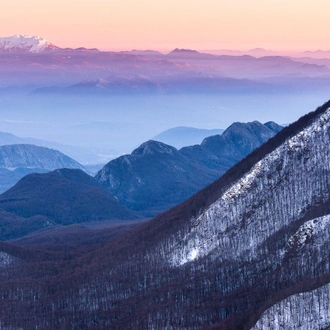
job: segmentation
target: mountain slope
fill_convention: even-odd
[[[80,170],[66,169],[59,169],[50,173],[40,174],[31,174],[24,177],[13,187],[4,193],[0,195],[0,208],[19,217],[28,218],[35,216],[42,216],[48,218],[52,224],[68,225],[74,223],[99,220],[124,220],[137,218],[134,214],[119,204],[117,200],[103,190],[95,180]]]
[[[274,305],[263,314],[258,322],[251,330],[282,329],[284,324],[286,329],[297,329],[297,328],[306,330],[321,329],[329,329],[330,325],[329,315],[330,309],[329,303],[330,299],[329,292],[330,294],[330,283],[311,291],[298,293],[287,298],[279,303]]]
[[[36,327],[45,328],[68,327],[73,324],[78,328],[88,329],[99,328],[122,329],[206,329],[247,330],[255,326],[259,329],[274,329],[278,325],[287,330],[300,323],[302,330],[328,326],[327,319],[315,320],[305,312],[305,308],[315,318],[330,315],[327,286],[330,282],[329,238],[330,192],[330,102],[287,127],[230,169],[220,178],[181,204],[128,232],[116,237],[96,250],[74,258],[72,254],[37,257],[38,250],[28,250],[32,256],[0,270],[0,319],[2,328]],[[147,154],[164,146],[155,145],[152,149],[145,145],[138,153]],[[269,308],[287,313],[284,318],[271,312]],[[166,148],[163,152],[174,153],[176,149]],[[0,251],[7,253],[6,246],[0,245]],[[20,311],[14,319],[12,312]],[[308,298],[314,299],[306,304]]]
[[[235,163],[241,159],[254,149],[274,135],[274,131],[258,122],[246,123],[248,124],[234,123],[221,135],[217,135],[206,138],[201,144],[183,148],[179,150],[160,142],[150,141],[143,144],[129,155],[123,156],[109,162],[95,177],[100,182],[124,205],[133,210],[138,211],[147,216],[154,215],[165,210],[189,197],[216,179]]]
[[[123,241],[117,243],[124,256],[130,249],[127,243],[136,244],[136,236],[141,242],[130,260],[136,260],[136,265],[124,263],[128,273],[138,272],[135,278],[130,277],[130,301],[125,301],[122,308],[133,309],[135,299],[143,299],[143,306],[134,309],[134,316],[124,322],[122,327],[126,329],[144,318],[150,320],[140,328],[196,329],[208,324],[219,324],[213,329],[249,329],[258,318],[258,307],[273,305],[287,296],[305,290],[312,290],[330,281],[328,253],[330,249],[327,232],[322,232],[327,223],[323,221],[316,221],[314,226],[322,239],[310,238],[309,221],[330,213],[329,168],[330,151],[329,147],[330,111],[330,101],[315,112],[306,116],[283,130],[274,138],[259,148],[230,170],[216,182],[203,190],[184,203],[159,216],[132,233],[124,235]],[[138,288],[149,264],[156,271],[145,279],[149,287]],[[152,308],[152,302],[156,303],[154,293],[158,293],[158,308]],[[172,306],[164,312],[159,312],[159,306]],[[305,242],[303,250],[295,242]],[[111,278],[118,278],[114,271]],[[113,325],[119,324],[112,318]],[[114,300],[120,296],[114,293]],[[321,294],[316,299],[323,299]]]
[[[153,255],[162,256],[160,264],[165,263],[186,274],[181,283],[173,288],[172,295],[179,297],[199,278],[204,280],[198,282],[198,287],[191,294],[191,300],[179,302],[174,307],[187,317],[185,326],[194,329],[202,325],[203,320],[213,323],[216,318],[223,321],[218,329],[248,329],[249,320],[259,302],[267,300],[270,304],[278,292],[294,285],[303,279],[306,290],[314,275],[320,279],[327,274],[329,265],[326,257],[330,247],[327,239],[322,241],[323,247],[316,243],[304,254],[293,245],[293,250],[285,252],[291,236],[306,222],[311,219],[315,209],[329,213],[329,172],[327,159],[330,155],[328,130],[330,126],[330,112],[328,103],[315,114],[306,116],[280,133],[226,173],[221,179],[186,202],[154,220],[147,228],[154,233],[152,240],[158,246],[149,249],[149,243],[145,242],[143,253],[151,259]],[[184,307],[193,305],[199,307],[192,315]],[[204,298],[213,302],[210,306],[203,305]],[[171,328],[181,328],[175,320]],[[217,316],[212,314],[212,310],[217,310]],[[150,237],[148,233],[143,238]],[[187,280],[191,275],[193,280]],[[302,286],[295,289],[301,290]]]

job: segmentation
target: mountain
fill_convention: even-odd
[[[124,205],[130,209],[141,212],[145,216],[150,217],[170,207],[180,201],[191,195],[196,191],[196,187],[201,187],[206,182],[212,181],[213,176],[209,172],[201,173],[201,177],[191,175],[197,171],[197,165],[188,160],[175,148],[157,141],[148,141],[133,151],[132,154],[122,156],[111,161],[102,168],[95,177],[104,187]]]
[[[141,212],[144,216],[152,216],[171,207],[189,197],[216,179],[230,167],[244,157],[254,149],[275,135],[277,128],[274,123],[274,131],[256,121],[251,123],[234,123],[221,135],[212,136],[203,140],[202,144],[183,148],[179,150],[163,143],[155,141],[148,141],[144,143],[129,155],[125,155],[111,161],[102,168],[95,177],[102,184],[124,205],[130,209]]]
[[[278,133],[283,127],[283,124],[282,126],[272,121],[270,121],[263,124],[274,132],[274,133]]]
[[[135,215],[119,204],[117,200],[101,188],[98,182],[91,177],[80,170],[70,169],[59,169],[49,173],[39,174],[30,174],[22,178],[16,185],[0,195],[0,209],[21,218],[27,219],[38,217],[47,220],[43,226],[54,225],[62,225],[66,226],[70,224],[76,223],[106,220],[121,220],[138,219]]]
[[[30,138],[25,138],[19,137],[13,134],[6,132],[0,132],[0,145],[19,144],[32,144],[39,145],[44,144],[47,142],[42,140]],[[41,145],[44,146],[46,145]]]
[[[276,51],[267,49],[259,48],[256,48],[244,51],[240,50],[220,49],[216,49],[206,50],[202,51],[204,52],[216,55],[220,55],[241,56],[248,55],[256,57],[275,56],[281,56],[285,57],[289,56],[293,58],[298,58],[305,57],[322,59],[330,57],[330,51],[326,50],[304,51]]]
[[[158,95],[184,93],[184,94],[197,93],[231,93],[235,91],[250,92],[257,89],[266,92],[271,90],[269,83],[244,79],[231,78],[206,74],[182,72],[182,75],[166,77],[162,76],[154,77],[149,77],[145,75],[135,74],[122,74],[115,73],[111,76],[82,81],[67,87],[53,87],[37,88],[30,93],[30,96],[37,97],[53,95],[70,96],[102,96],[107,97],[131,94],[134,95]]]
[[[114,158],[114,154],[119,155],[115,151],[108,147],[95,148],[84,146],[76,146],[68,145],[56,142],[28,137],[22,137],[6,132],[0,132],[0,146],[18,144],[24,145],[28,144],[57,150],[67,155],[76,160],[83,165],[92,166],[101,162],[106,163],[109,159]],[[82,135],[82,132],[86,132],[94,136],[98,133],[103,133],[101,137],[104,137],[106,129],[110,132],[109,126],[105,128],[105,123],[101,123],[104,127],[100,125],[96,126],[93,122],[89,124],[70,126],[70,130],[76,135]],[[69,166],[61,166],[65,168]]]
[[[300,56],[315,58],[323,59],[324,58],[330,58],[330,51],[328,50],[318,50],[314,51],[306,51],[301,53]]]
[[[171,58],[178,59],[182,58],[187,59],[193,59],[197,60],[198,59],[202,59],[206,60],[211,59],[211,60],[216,58],[216,56],[211,54],[203,53],[201,53],[195,50],[187,49],[181,49],[177,48],[170,52],[171,53],[166,54],[166,57]]]
[[[52,170],[65,167],[70,168],[83,169],[83,166],[71,158],[56,150],[51,149],[28,144],[14,144],[12,145],[6,145],[0,146],[0,168],[12,169],[21,168],[33,168],[47,170]]]
[[[40,53],[49,50],[58,50],[59,48],[46,40],[40,37],[23,35],[16,35],[9,37],[0,37],[0,52],[14,52],[27,51],[33,53]]]
[[[42,173],[51,171],[60,168],[67,168],[84,169],[83,166],[71,158],[56,150],[46,148],[27,144],[15,144],[11,145],[6,145],[0,146],[0,176],[1,180],[0,187],[0,192],[3,192],[11,187],[20,179],[24,176],[31,173]]]
[[[178,48],[167,54],[163,54],[152,50],[124,52],[107,52],[83,48],[74,49],[68,48],[60,48],[39,37],[16,35],[16,36],[0,38],[0,46],[1,60],[0,67],[2,74],[0,81],[0,88],[28,88],[33,95],[62,93],[67,95],[70,91],[76,91],[79,87],[100,92],[102,88],[110,88],[122,90],[131,90],[144,93],[149,90],[154,93],[174,92],[170,85],[178,81],[187,85],[186,79],[191,82],[185,88],[197,86],[200,92],[206,91],[198,80],[204,78],[209,85],[218,86],[217,90],[223,90],[226,86],[225,77],[234,85],[230,79],[237,79],[238,87],[246,83],[254,82],[257,89],[265,87],[260,79],[273,78],[305,78],[307,84],[308,78],[329,76],[329,68],[324,65],[310,64],[302,59],[292,59],[281,56],[266,56],[258,58],[247,55],[238,56],[220,55],[214,55],[193,50]],[[274,91],[283,86],[283,82],[276,81],[267,86]],[[13,52],[18,53],[17,57],[12,57]],[[220,89],[219,84],[225,84]]]
[[[249,329],[257,322],[256,329],[296,328],[300,323],[302,329],[314,329],[317,323],[324,329],[330,326],[329,317],[321,318],[329,313],[327,285],[330,281],[329,264],[329,214],[330,210],[329,175],[329,155],[330,101],[314,113],[307,115],[281,132],[232,168],[215,183],[201,191],[189,200],[166,213],[157,217],[130,236],[144,240],[140,251],[135,251],[139,269],[151,264],[157,268],[157,281],[150,280],[154,289],[131,291],[130,301],[121,308],[133,308],[132,300],[142,292],[144,304],[123,327],[138,321],[142,315],[150,320],[145,327],[194,329],[213,324],[212,329]],[[163,313],[151,307],[154,298],[160,306],[172,306]],[[136,278],[137,284],[142,278],[143,270]],[[143,315],[144,308],[149,311]],[[140,259],[141,253],[146,257]],[[265,310],[262,319],[258,320]]]
[[[176,148],[180,148],[196,144],[200,144],[204,138],[214,135],[218,134],[222,134],[224,130],[222,129],[201,129],[197,128],[180,126],[181,127],[177,127],[171,128],[156,135],[152,140],[158,141],[175,147]]]
[[[99,78],[95,80],[89,80],[77,83],[67,88],[63,89],[59,89],[58,92],[64,92],[68,94],[77,93],[97,94],[106,95],[113,94],[117,95],[123,93],[123,94],[130,93],[139,93],[154,92],[158,92],[162,90],[162,85],[158,82],[153,80],[146,76],[138,74],[126,74],[120,75],[114,75],[104,78]],[[45,92],[45,90],[38,90],[33,93],[41,93]]]
[[[284,52],[269,50],[261,48],[253,48],[255,49],[245,50],[246,51],[240,50],[222,49],[218,49],[204,50],[204,52],[209,53],[215,55],[219,55],[238,56],[242,56],[247,55],[256,57],[273,56],[285,56],[289,55],[285,52]],[[289,54],[292,55],[292,53]]]
[[[150,50],[139,50],[135,49],[130,51],[131,54],[136,55],[151,57],[163,57],[164,55],[164,54],[158,51]]]
[[[75,148],[69,145],[65,145],[57,142],[44,140],[30,137],[23,137],[19,136],[6,132],[0,131],[0,146],[9,145],[19,145],[17,144],[24,145],[34,145],[51,149],[55,149],[60,151],[64,153],[70,152],[75,152]]]
[[[59,250],[42,249],[43,245],[29,246],[16,246],[12,243],[0,243],[1,258],[0,287],[1,300],[0,319],[2,328],[67,328],[72,324],[81,329],[105,328],[114,329],[224,329],[228,330],[247,329],[327,329],[330,325],[329,288],[330,278],[329,243],[330,225],[330,135],[330,101],[285,128],[230,169],[216,181],[181,204],[145,223],[98,245],[87,246],[90,252]],[[140,153],[151,153],[158,145],[141,149]],[[170,148],[164,148],[164,152],[176,152]]]
[[[200,54],[198,51],[189,49],[181,49],[177,48],[175,49],[169,53],[168,54],[168,55],[177,54],[188,55],[188,56],[190,55],[194,55],[192,56]]]

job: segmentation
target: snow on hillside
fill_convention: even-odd
[[[330,325],[330,283],[312,291],[293,295],[268,309],[262,316],[257,323],[251,330],[292,330],[297,329],[304,330],[329,329]]]
[[[304,223],[293,236],[289,239],[288,244],[288,249],[292,248],[301,249],[302,249],[313,237],[315,241],[315,236],[320,233],[324,233],[325,229],[330,226],[330,216],[327,216],[319,218],[310,220]]]
[[[4,252],[0,252],[0,268],[3,268],[10,264],[14,261],[14,258],[8,254]]]
[[[46,40],[40,37],[35,36],[19,35],[15,35],[10,37],[0,37],[0,50],[11,51],[17,51],[21,50],[28,51],[32,53],[39,53],[47,49],[56,49],[58,48]]]
[[[284,330],[299,329],[303,330],[324,329],[330,326],[330,283],[315,290],[295,294],[277,303],[264,312],[252,330],[265,330],[270,329],[275,330],[286,329]],[[325,216],[310,220],[304,223],[288,241],[287,249],[297,249],[303,254],[311,256],[315,255],[313,251],[318,250],[325,255],[321,258],[317,258],[318,261],[328,257],[328,248],[325,246],[329,240],[330,232],[330,215]]]
[[[174,247],[164,252],[173,266],[178,266],[208,254],[216,249],[216,255],[222,259],[243,258],[247,260],[253,257],[258,247],[264,240],[284,226],[304,215],[309,205],[317,204],[329,198],[328,182],[326,173],[330,173],[330,137],[328,133],[330,129],[330,111],[329,109],[298,134],[288,140],[253,166],[251,170],[226,190],[220,198],[195,218],[191,219],[188,228],[165,243],[163,248]],[[319,181],[320,176],[325,178]]]

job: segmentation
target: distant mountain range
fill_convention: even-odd
[[[0,87],[30,85],[32,95],[44,93],[50,94],[95,93],[111,94],[120,92],[153,93],[171,93],[180,91],[189,92],[222,91],[232,87],[247,89],[251,87],[264,89],[270,88],[269,83],[265,84],[260,80],[271,77],[313,77],[330,76],[330,69],[324,65],[310,64],[302,59],[292,59],[281,56],[265,56],[257,58],[249,55],[232,56],[228,55],[216,55],[199,52],[195,50],[177,48],[167,54],[150,50],[144,51],[135,50],[130,52],[102,52],[95,49],[77,48],[79,49],[60,48],[40,37],[17,35],[6,38],[0,38],[0,54],[2,59],[0,66],[3,74],[0,80]],[[261,54],[264,50],[256,49],[251,54]],[[13,52],[18,54],[13,63],[12,57]],[[19,73],[16,77],[11,73],[15,71]],[[303,54],[306,58],[313,52]]]
[[[147,141],[129,155],[122,156],[110,162],[93,178],[81,171],[83,167],[77,162],[58,151],[33,145],[23,144],[0,146],[0,174],[2,191],[6,190],[0,197],[0,211],[2,215],[0,236],[1,240],[17,238],[36,232],[83,222],[108,221],[121,223],[125,220],[138,220],[142,217],[150,217],[179,203],[219,177],[231,166],[283,128],[272,121],[263,125],[258,122],[246,123],[234,123],[222,134],[205,138],[201,144],[178,149],[157,141]],[[14,138],[10,135],[2,134],[3,139],[7,137],[7,142]],[[189,127],[188,132],[195,131]],[[211,133],[206,130],[202,133]]]
[[[59,143],[53,141],[49,141],[28,137],[20,137],[16,135],[6,132],[0,132],[0,146],[8,145],[27,144],[34,145],[51,149],[59,150],[63,153],[68,155],[79,162],[85,165],[88,171],[89,166],[94,167],[101,163],[105,164],[108,160],[117,156],[111,148],[94,148],[79,146],[75,146],[67,145]],[[108,127],[102,128],[99,124],[96,128],[94,122],[89,124],[81,125],[80,126],[76,125],[71,129],[75,129],[81,133],[81,130],[84,129],[87,134],[92,134],[89,132],[97,130],[100,132],[105,131]],[[105,125],[103,122],[103,126]]]
[[[200,144],[204,138],[214,135],[221,134],[223,133],[224,129],[202,129],[190,127],[185,127],[181,126],[177,127],[171,128],[156,135],[152,140],[158,141],[172,146],[178,149],[187,146],[195,145],[196,144]]]
[[[0,130],[23,136],[32,136],[73,146],[68,148],[52,147],[63,152],[83,164],[104,164],[118,155],[129,153],[139,145],[167,127],[189,126],[193,127],[226,126],[236,120],[249,121],[259,117],[263,122],[274,118],[267,112],[276,110],[278,122],[291,122],[294,117],[318,103],[327,95],[330,82],[330,59],[311,58],[305,53],[302,58],[281,56],[270,54],[266,56],[211,54],[191,49],[177,48],[165,54],[152,50],[138,50],[119,52],[80,48],[61,48],[39,37],[15,36],[2,40],[0,51],[0,99],[1,109]],[[109,123],[108,128],[96,129],[96,123]],[[292,107],[290,112],[284,111],[287,98]],[[253,118],[248,114],[258,112]],[[297,103],[292,100],[298,94]],[[263,51],[256,49],[255,53]],[[237,113],[236,119],[232,114]]]
[[[215,55],[219,55],[240,56],[247,55],[255,57],[278,56],[298,58],[306,57],[318,59],[323,59],[330,58],[330,50],[301,51],[277,51],[261,48],[256,48],[247,50],[243,51],[241,50],[221,49],[213,49],[203,50],[203,52]]]
[[[274,56],[292,56],[299,57],[328,58],[330,57],[330,50],[322,50],[294,52],[286,52],[276,51],[260,48],[256,48],[244,51],[238,50],[222,49],[204,50],[202,53],[195,50],[177,48],[166,54],[153,50],[139,50],[135,49],[129,52],[125,51],[119,53],[130,54],[142,56],[157,56],[161,57],[165,55],[170,56],[183,55],[188,57],[203,53],[211,58],[217,55],[224,55],[239,56],[248,55],[257,57]],[[17,34],[9,37],[0,37],[0,51],[13,53],[18,52],[43,53],[44,52],[57,50],[73,50],[72,48],[61,48],[55,45],[43,38],[38,36],[21,35]],[[89,49],[81,47],[74,50],[86,51],[99,51],[97,48]]]
[[[59,168],[84,169],[83,166],[71,158],[56,150],[51,149],[28,144],[16,144],[12,145],[6,145],[0,146],[0,192],[3,192],[11,187],[20,179],[24,176],[30,173],[42,173],[52,171]]]
[[[91,174],[95,175],[103,166],[101,165],[96,165],[84,167],[79,163],[58,151],[52,149],[26,144],[10,144],[1,146],[1,143],[14,143],[18,141],[28,141],[35,142],[39,144],[46,144],[57,145],[53,143],[36,139],[24,138],[20,138],[11,134],[0,132],[0,175],[1,181],[0,188],[0,192],[3,192],[10,188],[24,176],[31,173],[45,173],[60,168],[73,168],[87,170]],[[183,186],[185,181],[189,181],[188,177],[194,172],[199,173],[201,164],[206,167],[210,167],[208,159],[213,157],[214,151],[211,147],[211,156],[199,155],[197,151],[198,146],[186,149],[183,149],[181,155],[172,159],[165,170],[161,168],[158,169],[159,173],[163,171],[162,176],[168,184],[172,181],[163,174],[169,171],[168,177],[178,178],[176,173],[170,173],[170,167],[173,171],[179,164],[187,170],[183,171],[189,173],[187,178],[186,174],[179,180]],[[193,180],[184,187],[189,190],[181,196],[182,192],[177,192],[178,196],[171,200],[163,206],[159,206],[161,210],[176,203],[189,196],[201,187],[215,179],[219,175],[219,170],[225,163],[230,164],[237,161],[242,156],[241,154],[235,159],[227,159],[229,155],[225,154],[220,156],[221,160],[217,162],[213,160],[210,162],[219,164],[219,168],[213,165],[207,171],[200,173],[200,177]],[[190,145],[201,141],[204,136],[209,136],[217,132],[221,132],[224,130],[202,130],[191,128],[181,128],[171,129],[158,136],[173,142],[178,141],[178,145]],[[145,145],[153,150],[154,154],[153,156],[156,162],[158,156],[163,157],[164,150],[168,148],[172,150],[169,152],[177,155],[181,154],[175,148],[151,141],[143,145]],[[158,186],[156,182],[149,182],[145,188],[149,190],[153,189],[153,185]],[[277,132],[280,128],[280,126],[273,127],[269,126],[273,132]],[[259,144],[263,139],[255,143],[251,140],[254,149]],[[115,163],[120,162],[120,158],[113,161]],[[246,136],[245,139],[252,139],[252,136]],[[250,147],[242,153],[244,154],[250,150]],[[163,188],[160,185],[158,191],[161,192]],[[208,146],[207,140],[202,145]],[[139,147],[133,154],[138,154]],[[155,210],[146,215],[154,214]],[[167,159],[162,166],[166,166]],[[67,147],[59,144],[64,149]],[[266,134],[268,138],[269,131]],[[130,172],[129,176],[134,174]],[[116,192],[120,195],[122,192]],[[192,153],[190,149],[194,150]]]
[[[152,216],[169,208],[181,202],[212,182],[233,165],[277,133],[283,127],[271,122],[264,125],[256,121],[247,124],[239,123],[234,123],[221,135],[217,135],[205,138],[201,144],[183,148],[179,150],[173,147],[157,141],[148,141],[136,149],[129,155],[124,155],[109,162],[94,178],[101,183],[125,206],[146,216]]]

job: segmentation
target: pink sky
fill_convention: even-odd
[[[94,47],[104,50],[154,49],[169,50],[174,48],[209,49],[240,49],[244,50],[259,47],[276,50],[330,50],[329,32],[330,24],[328,17],[330,10],[330,0],[313,1],[309,0],[163,0],[30,0],[10,0],[1,2],[0,21],[0,36],[4,37],[16,34],[38,35],[61,47]]]

